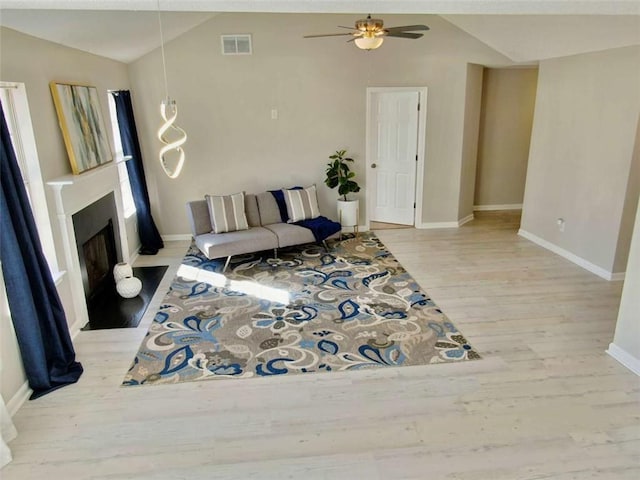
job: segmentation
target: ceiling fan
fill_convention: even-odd
[[[344,33],[309,35],[304,36],[304,38],[313,38],[335,36],[349,36],[353,37],[349,41],[354,41],[357,47],[361,49],[368,50],[376,49],[382,45],[385,37],[391,37],[413,39],[418,39],[424,35],[421,33],[412,33],[416,31],[426,31],[430,28],[425,25],[412,25],[384,28],[382,19],[375,19],[368,15],[366,19],[360,19],[355,22],[355,27],[338,26],[338,27],[353,30],[352,32]]]

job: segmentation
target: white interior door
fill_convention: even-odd
[[[418,123],[419,91],[392,91],[390,92],[376,92],[371,99],[371,118],[370,161],[371,194],[372,206],[370,220],[374,221],[410,225],[414,225],[416,188],[416,168],[418,157]]]

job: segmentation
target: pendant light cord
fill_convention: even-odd
[[[160,0],[157,0],[158,16],[158,20],[160,33],[161,45],[161,51],[163,67],[164,78],[166,99],[169,100],[168,89],[168,84],[166,66],[163,35],[162,24],[160,6]]]

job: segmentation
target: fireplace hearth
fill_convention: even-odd
[[[164,266],[133,267],[133,274],[142,281],[142,289],[139,295],[133,298],[124,299],[118,295],[115,289],[105,291],[96,297],[88,308],[89,321],[81,330],[91,330],[121,328],[134,328],[138,325],[147,309],[168,267]]]

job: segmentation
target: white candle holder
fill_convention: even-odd
[[[117,282],[116,287],[118,294],[124,298],[132,298],[138,295],[142,288],[142,282],[138,278],[134,277],[126,277]]]
[[[113,274],[116,285],[123,279],[127,277],[133,277],[133,273],[132,268],[127,262],[122,262],[115,265],[113,269]]]

